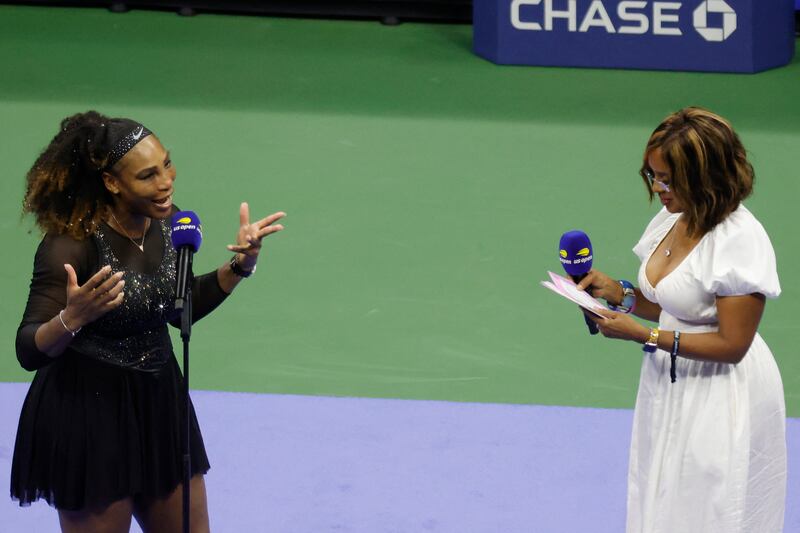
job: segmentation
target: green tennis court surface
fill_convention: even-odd
[[[192,341],[192,386],[203,389],[323,395],[619,407],[633,406],[641,355],[638,345],[589,337],[578,311],[537,285],[548,269],[558,270],[557,241],[563,231],[580,227],[593,239],[596,267],[618,277],[634,278],[638,262],[630,250],[657,207],[648,205],[637,171],[645,139],[664,115],[688,104],[703,105],[731,119],[750,151],[757,173],[756,194],[746,203],[768,230],[776,250],[784,293],[769,303],[760,330],[775,354],[783,375],[789,416],[800,417],[799,295],[794,279],[799,260],[794,207],[800,192],[797,158],[800,135],[799,60],[784,68],[752,76],[543,68],[497,67],[470,54],[470,26],[415,24],[385,27],[373,22],[300,20],[208,15],[184,19],[171,13],[134,11],[120,16],[96,9],[43,9],[0,6],[0,159],[3,168],[0,232],[6,256],[0,267],[0,330],[7,341],[6,357],[0,358],[0,381],[29,381],[13,356],[12,342],[24,305],[38,235],[30,220],[19,221],[25,172],[66,115],[91,108],[108,114],[131,116],[149,125],[172,152],[178,171],[176,204],[197,212],[204,223],[204,244],[194,262],[198,273],[215,267],[229,257],[224,247],[234,236],[239,202],[247,199],[256,213],[286,210],[286,231],[270,239],[259,270],[217,312],[194,327]]]

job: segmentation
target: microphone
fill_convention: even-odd
[[[575,283],[579,283],[588,273],[591,269],[593,257],[592,246],[588,236],[583,231],[577,230],[573,230],[563,234],[560,240],[559,247],[559,252],[560,260],[565,271]],[[589,317],[584,315],[584,318],[589,330],[590,334],[594,335],[599,332],[596,324]]]
[[[192,276],[192,264],[193,254],[197,252],[202,242],[202,227],[198,216],[193,211],[179,211],[172,216],[171,223],[171,238],[173,246],[177,252],[175,304],[175,311],[183,311],[186,301]]]

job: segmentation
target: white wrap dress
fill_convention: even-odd
[[[677,382],[670,383],[670,354],[662,350],[644,355],[634,415],[628,479],[627,533],[781,533],[783,526],[787,474],[785,428],[785,401],[780,373],[769,347],[757,332],[746,356],[737,365],[676,358]],[[661,210],[651,221],[633,252],[642,260],[637,283],[646,298],[661,305],[660,329],[686,334],[716,331],[718,326],[715,297],[760,293],[771,299],[781,294],[774,251],[764,228],[745,207],[741,206],[705,236],[681,263],[653,288],[644,273],[650,256],[680,215]]]

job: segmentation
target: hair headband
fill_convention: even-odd
[[[141,124],[129,119],[113,119],[107,123],[107,130],[112,146],[108,154],[108,159],[104,169],[110,169],[137,144],[146,137],[153,133]]]

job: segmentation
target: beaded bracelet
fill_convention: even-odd
[[[76,330],[71,330],[66,324],[62,316],[64,311],[63,309],[59,312],[58,316],[65,330],[73,336],[71,337],[75,337],[77,334],[82,328],[80,327]]]
[[[674,334],[672,349],[670,356],[671,361],[670,364],[670,375],[671,381],[673,384],[676,380],[676,359],[679,351],[680,333],[679,331],[675,331]]]

